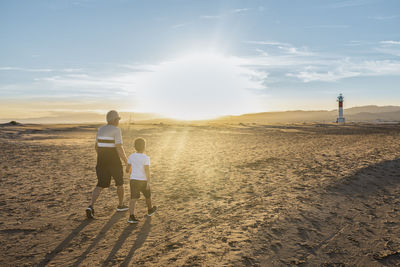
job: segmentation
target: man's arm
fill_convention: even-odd
[[[98,143],[96,139],[95,146],[95,151],[98,152]]]
[[[115,145],[119,156],[123,161],[126,165],[128,161],[128,160],[123,147],[122,144],[117,144]]]
[[[147,189],[149,189],[151,179],[150,174],[150,170],[149,165],[144,165],[144,168],[147,180]]]

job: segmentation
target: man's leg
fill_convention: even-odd
[[[92,193],[92,198],[89,206],[86,210],[86,214],[88,219],[93,219],[94,217],[94,207],[93,209],[94,204],[99,196],[103,188],[98,186],[96,186]]]
[[[124,194],[124,186],[122,185],[118,186],[117,187],[117,193],[119,201],[119,206],[123,206]]]
[[[95,202],[96,202],[96,201],[100,194],[103,189],[102,187],[96,186],[94,190],[93,189],[92,197],[90,205],[91,206],[93,207]]]
[[[151,210],[152,206],[152,204],[151,197],[147,198],[146,199],[146,203],[148,210]]]

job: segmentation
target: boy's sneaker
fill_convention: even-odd
[[[90,205],[86,210],[86,214],[88,219],[93,219],[94,217],[94,208]]]
[[[154,206],[152,208],[148,210],[148,216],[152,216],[157,210],[157,208],[158,207]]]
[[[120,206],[122,205],[118,205],[116,210],[119,211],[127,211],[128,210],[128,206],[124,205]]]
[[[129,220],[128,218],[128,223],[138,223],[138,219],[136,219],[134,215],[130,215]]]

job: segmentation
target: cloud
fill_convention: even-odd
[[[349,25],[315,25],[313,26],[309,26],[306,28],[316,28],[331,29],[349,28]]]
[[[252,44],[263,45],[281,46],[285,46],[290,44],[280,42],[270,41],[244,41],[244,43]]]
[[[282,42],[270,41],[245,41],[243,42],[249,44],[262,45],[275,47],[281,51],[287,54],[289,54],[301,56],[310,56],[314,54],[308,50],[307,47],[301,47],[303,48],[296,47],[291,44]]]
[[[352,40],[347,43],[343,45],[348,46],[360,46],[369,44],[373,44],[372,43],[364,42],[366,41],[356,40]]]
[[[385,41],[381,41],[379,42],[380,46],[375,49],[377,51],[384,54],[392,55],[396,56],[400,56],[400,41],[386,40]]]
[[[203,15],[199,17],[202,19],[218,19],[222,18],[222,15]]]
[[[231,10],[232,13],[243,13],[247,11],[251,10],[251,8],[239,8]]]
[[[289,73],[285,75],[288,77],[295,77],[302,80],[306,82],[318,81],[331,82],[337,81],[345,78],[356,77],[377,76],[400,75],[400,61],[384,60],[373,60],[357,62],[352,61],[349,59],[344,60],[333,62],[327,62],[327,65],[323,66],[310,66],[306,67],[302,70],[295,73]],[[323,69],[329,69],[324,71]]]
[[[332,83],[345,79],[359,77],[400,76],[400,60],[396,60],[392,55],[400,56],[400,42],[396,40],[383,40],[379,42],[371,43],[355,40],[349,42],[355,45],[368,45],[369,52],[380,52],[375,61],[369,54],[367,58],[357,57],[350,57],[339,60],[343,55],[311,51],[306,47],[299,47],[286,42],[266,40],[251,40],[241,42],[249,45],[254,54],[246,56],[235,56],[209,52],[192,53],[152,64],[147,63],[117,64],[106,70],[98,70],[94,72],[78,68],[51,69],[12,67],[0,67],[0,71],[31,71],[30,75],[34,77],[32,83],[19,81],[14,84],[0,83],[1,98],[21,95],[35,97],[83,99],[97,103],[105,99],[117,108],[146,112],[156,112],[175,117],[183,118],[187,115],[191,118],[209,117],[219,115],[264,111],[260,99],[264,98],[270,88],[281,83],[298,83],[323,82]],[[391,54],[385,58],[385,54]]]
[[[343,8],[356,7],[370,4],[374,2],[374,0],[347,0],[343,1],[339,1],[329,5],[328,7],[331,8]]]
[[[120,107],[120,100],[125,103],[131,98],[131,108],[137,111],[161,113],[171,117],[185,119],[199,119],[231,114],[239,114],[251,112],[258,112],[263,110],[259,104],[259,100],[265,87],[264,82],[268,74],[264,71],[258,70],[251,67],[253,61],[248,58],[230,56],[209,52],[193,53],[155,64],[131,64],[123,65],[124,70],[104,75],[84,73],[66,73],[44,77],[34,78],[35,85],[30,85],[28,90],[32,91],[40,87],[40,97],[70,97],[80,99],[106,99]]]
[[[182,24],[184,23],[180,24],[176,24],[171,26],[171,28],[175,29],[184,27],[186,24]]]
[[[386,45],[400,45],[400,41],[386,40],[388,41],[382,41],[379,43]]]
[[[52,72],[80,72],[84,69],[78,68],[66,68],[62,69],[44,68],[34,68],[16,67],[7,66],[3,67],[0,67],[0,71],[12,71],[31,72],[41,72],[45,73]]]
[[[397,15],[391,15],[389,16],[376,16],[368,17],[369,19],[380,20],[389,20],[394,19],[400,17]]]
[[[85,74],[69,74],[67,75],[60,75],[38,78],[34,78],[35,82],[41,83],[45,86],[42,87],[52,88],[51,89],[56,92],[67,92],[72,93],[75,89],[83,95],[90,95],[94,93],[100,95],[109,94],[117,94],[121,95],[131,91],[130,89],[134,81],[132,80],[134,75],[128,74],[110,74],[107,76],[100,76]]]
[[[43,68],[30,68],[12,67],[7,66],[5,67],[0,67],[0,71],[17,71],[34,72],[50,72],[54,71],[53,69]]]
[[[321,53],[310,52],[307,48],[298,48],[289,43],[273,41],[245,41],[245,43],[264,46],[268,48],[266,51],[263,49],[257,49],[259,56],[251,59],[253,66],[260,69],[267,69],[276,73],[279,68],[278,75],[281,75],[280,81],[284,80],[281,76],[295,78],[307,83],[312,81],[335,82],[344,79],[354,77],[381,76],[400,75],[400,61],[392,60],[367,60],[347,58],[337,61],[338,55],[332,55]],[[380,41],[381,47],[374,49],[382,53],[400,56],[400,49],[397,49],[400,42],[391,40]],[[350,44],[357,46],[368,44],[362,41],[351,41]],[[272,75],[271,78],[277,78]],[[269,48],[276,48],[275,50]]]
[[[341,70],[341,71],[336,70],[334,71],[328,71],[324,73],[323,72],[307,71],[301,71],[295,74],[291,73],[286,74],[287,77],[295,77],[307,83],[307,82],[318,81],[330,82],[337,81],[344,78],[355,77],[359,75],[361,73],[357,72],[345,71]]]

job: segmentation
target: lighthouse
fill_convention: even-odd
[[[337,100],[339,104],[339,115],[337,119],[337,123],[345,123],[345,118],[343,116],[343,104],[344,98],[342,94],[338,94],[340,95],[337,98]]]

